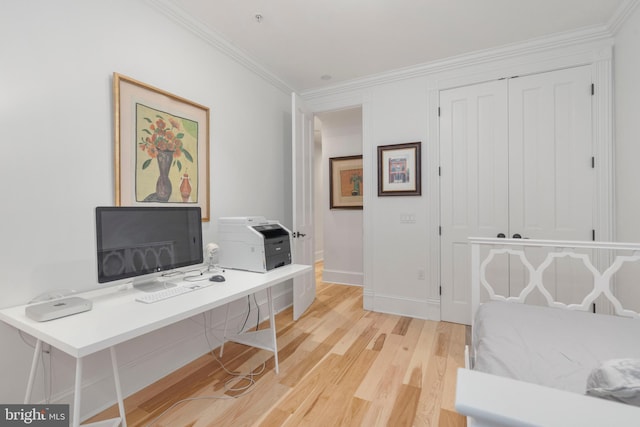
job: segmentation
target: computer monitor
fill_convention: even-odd
[[[133,286],[146,291],[156,290],[159,285],[168,286],[158,281],[158,275],[169,270],[203,263],[201,211],[199,207],[96,207],[96,227],[98,282],[105,283],[133,277]]]

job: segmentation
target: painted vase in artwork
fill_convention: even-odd
[[[158,151],[157,155],[157,159],[159,170],[159,176],[156,185],[156,195],[157,201],[164,202],[168,201],[172,192],[172,185],[168,175],[173,161],[174,151]]]
[[[182,177],[181,180],[180,191],[182,199],[182,201],[186,203],[190,201],[190,196],[192,189],[190,182],[190,179],[187,173],[185,172]]]

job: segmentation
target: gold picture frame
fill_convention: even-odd
[[[412,143],[378,146],[378,196],[421,196],[421,142],[412,142]]]
[[[330,209],[363,209],[363,164],[362,155],[356,155],[352,156],[336,157],[329,159],[330,195]]]
[[[201,206],[202,221],[210,221],[209,167],[209,108],[115,72],[113,78],[114,102],[115,167],[115,206],[168,206],[182,205]]]

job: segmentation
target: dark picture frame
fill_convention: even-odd
[[[421,142],[412,142],[410,143],[378,146],[378,196],[421,196]]]
[[[334,157],[329,159],[330,195],[330,209],[363,209],[363,164],[362,155],[352,155],[354,156]]]

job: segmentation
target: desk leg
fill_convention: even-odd
[[[224,345],[226,341],[227,335],[227,328],[229,315],[230,307],[230,303],[226,303],[226,310],[224,328],[223,337],[222,342],[220,348],[219,356],[221,359],[223,355]]]
[[[74,392],[73,417],[72,418],[73,422],[73,426],[76,427],[80,425],[80,415],[81,395],[82,373],[83,358],[77,358],[76,361],[75,387]]]
[[[25,394],[24,404],[28,404],[30,402],[34,383],[35,381],[35,377],[37,370],[37,364],[41,353],[42,347],[42,341],[38,339],[35,346],[34,351],[32,362],[31,369],[27,386],[26,395]]]
[[[276,332],[275,313],[271,288],[267,288],[267,303],[269,315],[269,320],[270,324],[268,328],[255,331],[247,331],[229,335],[225,331],[225,336],[224,341],[230,341],[257,348],[273,352],[274,353],[275,369],[275,373],[278,375],[279,371],[278,354]]]
[[[271,287],[266,289],[267,293],[267,300],[269,312],[270,328],[272,335],[272,343],[274,356],[275,368],[275,373],[279,375],[278,351],[277,346],[276,329],[275,318],[272,294]]]
[[[125,410],[123,401],[123,397],[121,389],[118,369],[115,350],[115,347],[111,346],[110,349],[112,364],[113,373],[117,398],[122,427],[127,427],[126,421]]]

